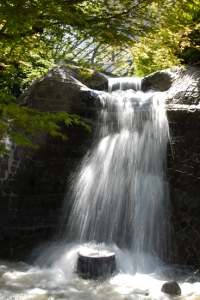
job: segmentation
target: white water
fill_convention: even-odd
[[[42,246],[37,250],[40,254],[33,265],[18,263],[0,262],[0,300],[15,300],[34,299],[49,300],[58,299],[117,300],[154,299],[158,300],[171,299],[169,295],[160,292],[163,283],[169,280],[178,281],[183,295],[172,299],[200,299],[200,278],[195,274],[193,283],[184,282],[193,272],[190,268],[186,270],[177,266],[169,266],[165,263],[171,259],[170,255],[173,251],[170,235],[168,187],[164,173],[166,149],[168,138],[168,124],[164,108],[165,104],[164,94],[160,93],[148,94],[128,90],[126,91],[114,91],[112,95],[102,94],[101,99],[104,107],[101,113],[97,136],[94,147],[87,154],[73,183],[71,196],[74,204],[66,231],[66,241]],[[102,250],[106,253],[107,249],[116,253],[116,271],[111,278],[104,280],[86,280],[79,278],[76,272],[77,252]],[[132,85],[129,78],[128,88],[139,88],[139,80]],[[121,88],[127,87],[127,81],[118,80]]]
[[[165,93],[151,93],[145,94],[139,91],[128,90],[124,91],[118,90],[108,94],[101,95],[101,100],[104,106],[102,110],[98,126],[99,130],[95,146],[88,153],[77,176],[73,182],[73,192],[71,197],[74,203],[69,220],[69,225],[65,231],[72,241],[83,243],[93,241],[97,243],[116,244],[122,249],[128,249],[132,251],[131,265],[134,271],[146,272],[146,265],[143,261],[143,252],[145,259],[155,257],[162,262],[168,260],[171,252],[171,238],[168,212],[169,202],[168,187],[164,171],[167,145],[169,136],[168,123],[165,111]],[[123,82],[117,81],[122,89],[124,88]],[[128,85],[132,86],[129,79]],[[124,85],[127,86],[127,80]]]
[[[55,244],[48,247],[42,254],[40,258],[35,265],[28,265],[24,263],[16,263],[0,262],[0,300],[59,300],[63,299],[74,300],[143,300],[165,300],[169,299],[188,300],[196,300],[200,299],[200,277],[194,276],[194,283],[183,282],[192,274],[192,270],[185,270],[175,266],[174,269],[170,267],[155,268],[156,264],[152,261],[152,272],[148,274],[137,273],[131,276],[130,263],[133,254],[128,250],[122,250],[113,245],[76,245],[72,244],[62,245]],[[77,259],[77,252],[88,247],[94,249],[108,249],[116,253],[117,263],[116,273],[111,278],[104,280],[85,280],[81,278],[74,272]],[[160,291],[163,283],[169,280],[176,280],[180,285],[182,292],[182,296],[172,297]],[[46,267],[41,265],[44,261],[52,266]]]

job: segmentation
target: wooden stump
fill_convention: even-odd
[[[107,277],[109,276],[115,271],[116,267],[115,253],[113,252],[108,251],[104,250],[100,251],[96,250],[90,250],[90,252],[87,248],[87,250],[83,250],[79,252],[78,251],[77,271],[81,277],[94,279],[96,278],[103,277]]]

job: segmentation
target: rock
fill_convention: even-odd
[[[108,86],[108,78],[104,74],[94,70],[90,69],[83,68],[76,66],[70,66],[68,70],[70,71],[72,76],[77,80],[88,87],[88,88],[101,91],[106,90],[107,90]]]
[[[181,289],[177,282],[173,281],[169,281],[171,282],[165,282],[162,287],[161,290],[164,294],[165,293],[172,295],[181,295]]]
[[[175,79],[178,78],[178,74],[174,71],[176,71],[175,67],[173,71],[172,71],[169,69],[164,70],[155,72],[149,75],[144,77],[142,80],[142,90],[145,92],[149,90],[163,91],[167,91],[171,86]]]
[[[181,67],[176,67],[156,72],[144,77],[142,80],[142,90],[145,92],[151,90],[162,92],[166,92],[166,96],[167,104],[184,105],[199,105],[200,76],[200,66],[195,66],[185,65]]]
[[[86,74],[87,80],[82,75],[78,76],[80,68],[73,69],[65,67],[57,66],[48,72],[43,76],[37,80],[18,98],[17,103],[20,105],[30,108],[34,108],[40,111],[52,111],[50,112],[66,111],[69,113],[82,115],[83,112],[84,116],[90,111],[96,110],[96,98],[97,94],[92,90],[96,87],[93,83],[94,83],[94,77],[100,86],[106,85],[107,79],[104,75],[97,72],[91,71],[87,69],[84,69],[83,75]],[[84,81],[89,82],[87,87],[83,82]],[[90,73],[92,75],[89,77]]]

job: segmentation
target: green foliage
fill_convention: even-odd
[[[164,29],[164,33],[161,29],[157,35],[155,39],[155,35],[149,34],[148,37],[141,38],[139,42],[130,49],[134,58],[134,72],[136,76],[142,77],[154,72],[157,71],[172,67],[173,66],[181,64],[181,60],[175,55],[176,49],[175,45],[172,37],[170,40],[170,32],[166,29]]]
[[[177,0],[171,1],[169,0],[157,6],[153,4],[150,9],[150,13],[152,17],[158,20],[157,25],[147,34],[139,39],[135,45],[130,49],[133,56],[135,69],[135,74],[138,76],[144,76],[156,71],[184,63],[195,64],[200,64],[200,26],[199,22],[200,10],[200,1],[198,0],[181,1]]]
[[[33,144],[29,136],[34,136],[37,131],[46,131],[55,136],[59,136],[65,139],[66,137],[61,134],[57,121],[64,121],[68,125],[78,124],[89,128],[78,117],[63,113],[54,115],[49,113],[44,113],[18,106],[15,102],[16,98],[33,82],[42,75],[54,65],[53,59],[66,58],[66,52],[71,58],[75,57],[71,45],[72,38],[76,44],[79,40],[86,40],[92,38],[94,43],[103,45],[108,44],[112,47],[124,46],[132,43],[135,35],[140,35],[147,26],[143,24],[145,20],[152,23],[148,15],[148,5],[154,1],[148,0],[140,0],[136,3],[130,0],[123,1],[119,0],[116,6],[116,1],[82,0],[11,0],[0,2],[0,87],[1,91],[0,100],[0,140],[7,134],[14,139],[16,143],[29,146]],[[19,129],[23,132],[14,131],[14,127]],[[82,64],[88,63],[83,59]],[[83,76],[90,76],[84,73]],[[28,135],[24,135],[24,131]]]
[[[80,68],[78,71],[79,74],[86,79],[92,77],[92,76],[94,72],[93,70],[89,70],[84,68]]]
[[[48,70],[54,66],[54,59],[64,59],[75,60],[85,66],[95,66],[99,69],[107,58],[115,63],[117,73],[120,66],[126,68],[131,75],[134,70],[129,62],[132,55],[136,75],[143,76],[158,70],[185,62],[199,64],[199,52],[200,48],[199,31],[200,0],[173,0],[161,0],[157,1],[147,0],[134,1],[130,0],[108,0],[47,0],[10,0],[0,2],[0,87],[1,91],[0,100],[0,140],[7,133],[18,143],[29,146],[33,145],[28,135],[33,136],[39,131],[49,132],[54,136],[65,138],[61,133],[57,122],[62,120],[68,125],[78,124],[87,127],[78,117],[63,113],[54,115],[49,113],[42,113],[27,108],[19,107],[15,102],[16,98],[33,82]],[[83,40],[88,44],[92,41],[94,48],[89,61],[87,57],[78,59],[76,49]],[[26,132],[27,136],[22,133],[17,133],[13,130],[14,126]],[[81,75],[88,76],[90,75],[81,71]],[[0,151],[4,152],[2,145]]]
[[[114,43],[111,37],[106,41],[109,45],[104,44],[106,39],[94,37],[86,41],[83,48],[82,43],[86,36],[77,34],[76,39],[69,35],[63,39],[67,42],[63,45],[61,53],[67,60],[72,60],[85,65],[88,63],[92,66],[101,68],[105,60],[111,61],[115,67],[114,73],[121,75],[120,71],[122,68],[126,70],[126,74],[133,75],[133,68],[129,60],[134,61],[134,74],[137,76],[144,76],[150,73],[184,63],[195,64],[199,64],[200,60],[199,20],[200,10],[200,0],[181,1],[177,0],[173,1],[169,0],[161,1],[139,1],[138,8],[135,3],[135,14],[131,13],[126,15],[122,13],[118,23],[116,19],[115,21],[118,27],[121,20],[123,25],[129,22],[128,27],[126,24],[127,36],[131,38],[127,41],[115,34]],[[84,56],[85,49],[89,49],[88,54]],[[127,7],[132,4],[128,0]],[[105,29],[111,29],[109,24]],[[124,1],[124,6],[126,5],[126,1]],[[83,59],[77,59],[81,56]],[[113,12],[116,10],[113,7]],[[77,49],[80,48],[79,52]]]
[[[83,126],[90,131],[90,127],[86,124],[76,115],[69,114],[65,112],[59,112],[55,114],[48,112],[41,112],[37,110],[33,109],[28,109],[20,106],[14,103],[5,102],[5,98],[0,98],[0,139],[3,140],[5,136],[5,131],[18,145],[22,145],[32,147],[37,147],[37,136],[38,132],[49,132],[53,136],[62,138],[63,140],[67,140],[67,136],[60,131],[60,126],[57,124],[62,121],[68,126],[76,124]],[[2,154],[6,151],[2,145],[0,149],[0,154]],[[16,131],[15,129],[19,129]]]

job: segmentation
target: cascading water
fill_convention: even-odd
[[[118,78],[110,81],[109,93],[100,93],[99,97],[102,103],[102,110],[100,114],[94,146],[85,157],[77,174],[73,179],[71,199],[73,206],[69,215],[64,216],[68,221],[67,228],[61,227],[64,233],[62,242],[49,243],[39,249],[40,254],[33,264],[0,262],[0,300],[23,300],[27,299],[36,300],[59,300],[63,299],[78,300],[103,300],[133,300],[149,299],[165,300],[172,298],[160,291],[163,283],[169,280],[177,280],[181,287],[182,296],[178,296],[180,300],[199,299],[200,295],[200,279],[196,274],[193,283],[186,282],[193,270],[181,267],[162,264],[168,260],[171,248],[170,234],[168,185],[165,176],[165,161],[166,149],[169,137],[167,120],[164,108],[165,104],[164,93],[150,93],[144,94],[140,91],[133,91],[140,89],[140,80]],[[102,251],[107,255],[107,250],[115,252],[117,265],[115,274],[105,280],[86,280],[78,276],[76,272],[77,257],[80,250],[87,253],[87,249]]]
[[[166,149],[169,136],[168,123],[165,111],[164,93],[144,93],[130,89],[123,91],[127,86],[136,88],[140,86],[139,81],[117,79],[113,83],[115,89],[117,85],[121,90],[99,95],[103,106],[98,125],[99,130],[95,146],[86,156],[77,177],[73,182],[73,193],[72,198],[74,202],[66,232],[71,240],[81,244],[92,241],[98,243],[115,244],[119,247],[129,249],[133,254],[133,263],[137,270],[146,271],[143,254],[145,253],[145,262],[148,256],[154,256],[165,262],[170,246],[170,235],[168,209],[169,201],[167,184],[165,178],[165,165]],[[113,89],[110,83],[109,90]]]

